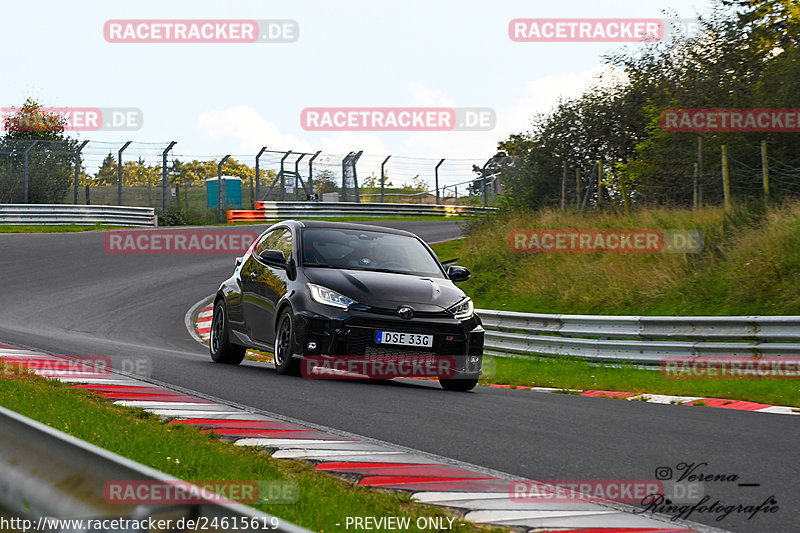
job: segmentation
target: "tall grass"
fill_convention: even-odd
[[[800,314],[800,203],[792,202],[768,209],[759,204],[742,206],[727,213],[720,208],[710,207],[697,210],[653,208],[635,211],[628,215],[611,212],[546,210],[535,212],[505,214],[498,218],[473,224],[458,254],[459,262],[472,270],[473,278],[461,285],[479,307],[530,312],[591,314]],[[521,253],[509,249],[508,234],[513,229],[695,229],[703,232],[704,249],[696,253],[623,254],[619,253]]]

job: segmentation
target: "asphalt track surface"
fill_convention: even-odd
[[[679,463],[708,463],[699,469],[703,474],[737,474],[738,481],[705,483],[705,493],[725,505],[756,505],[773,495],[781,510],[749,519],[736,512],[717,522],[718,514],[694,513],[688,519],[732,531],[785,532],[800,531],[800,483],[798,476],[800,421],[797,417],[702,407],[689,407],[479,387],[473,393],[447,393],[435,383],[378,382],[315,380],[280,376],[271,369],[247,361],[238,368],[212,364],[207,352],[185,330],[184,315],[192,305],[214,292],[220,282],[232,272],[235,255],[144,254],[109,254],[104,250],[102,232],[0,235],[0,276],[3,294],[0,309],[0,342],[68,355],[107,355],[115,362],[149,360],[153,379],[233,402],[532,479],[653,479],[657,467],[676,468]],[[409,221],[380,223],[413,231],[431,243],[460,235],[456,222]],[[759,487],[741,487],[738,483],[758,483]]]

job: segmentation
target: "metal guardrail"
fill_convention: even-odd
[[[89,225],[100,224],[122,226],[157,226],[157,219],[154,208],[100,205],[46,204],[0,204],[0,224],[16,225],[25,224],[35,224],[58,225],[70,224]]]
[[[255,210],[228,210],[228,222],[296,218],[349,217],[353,216],[362,217],[410,216],[440,216],[444,217],[467,216],[493,211],[494,208],[432,204],[374,203],[326,202],[274,202],[258,201]]]
[[[270,524],[273,516],[243,505],[223,503],[149,504],[111,504],[104,499],[105,483],[111,481],[154,481],[168,483],[180,482],[175,478],[75,438],[4,408],[0,407],[0,516],[11,516],[36,522],[42,517],[57,519],[89,519],[126,518],[140,521],[152,517],[156,519],[171,519],[173,524],[182,517],[197,519],[207,518],[212,531],[228,531],[227,526],[235,520],[237,525],[255,520],[262,524]],[[291,533],[311,533],[305,529],[277,518],[277,529],[269,525],[270,530]],[[211,527],[216,524],[226,524],[218,529]]]
[[[623,361],[648,365],[658,364],[663,357],[725,356],[736,357],[769,356],[800,356],[800,316],[699,316],[691,317],[572,315],[521,313],[478,309],[485,331],[485,345],[488,351],[497,355],[539,354],[554,356],[565,355],[600,361]]]

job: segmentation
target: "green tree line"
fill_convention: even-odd
[[[704,186],[707,202],[720,201],[720,146],[729,146],[730,156],[744,168],[756,169],[761,165],[760,141],[767,141],[769,156],[784,163],[787,169],[800,167],[800,133],[709,133],[667,132],[658,123],[662,110],[673,108],[800,108],[800,3],[788,0],[715,0],[709,15],[701,19],[702,31],[693,36],[677,35],[664,41],[627,47],[604,58],[616,81],[599,79],[579,97],[560,100],[552,111],[533,116],[530,131],[514,134],[498,144],[498,155],[518,156],[521,162],[514,171],[503,174],[507,202],[512,206],[539,207],[557,205],[561,202],[563,177],[567,169],[568,204],[576,203],[578,182],[583,187],[581,196],[590,204],[597,204],[597,177],[603,182],[601,201],[622,203],[622,196],[634,204],[689,205],[693,202],[694,165],[702,159],[705,168],[699,179]],[[743,196],[760,194],[758,183],[739,183]],[[776,189],[776,194],[800,194],[799,188]],[[602,174],[598,175],[598,161],[602,161]],[[754,173],[750,180],[761,179]]]

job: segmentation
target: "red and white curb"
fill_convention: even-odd
[[[452,462],[443,458],[337,431],[247,410],[241,407],[221,403],[122,374],[47,370],[66,358],[0,345],[0,359],[16,364],[23,361],[32,371],[102,396],[118,405],[138,407],[170,420],[169,424],[190,424],[229,440],[238,446],[252,446],[271,451],[274,458],[306,460],[313,463],[318,470],[357,479],[357,485],[410,492],[413,498],[421,503],[455,509],[469,522],[506,526],[525,531],[545,531],[653,533],[688,533],[699,530],[676,524],[665,517],[636,515],[613,506],[594,502],[554,503],[543,487],[541,500],[514,501],[509,496],[509,487],[513,479],[476,466]],[[705,526],[697,526],[702,531],[711,530]]]
[[[800,408],[784,406],[778,406],[746,401],[727,399],[681,396],[615,391],[566,389],[535,387],[515,387],[516,390],[528,390],[540,392],[566,392],[580,396],[629,400],[660,404],[686,405],[714,407],[778,414],[800,415]],[[508,385],[490,384],[489,387],[509,389],[513,387]]]
[[[210,330],[213,312],[213,305],[209,304],[200,310],[195,321],[195,329],[198,335],[203,341],[208,342],[210,337]]]

